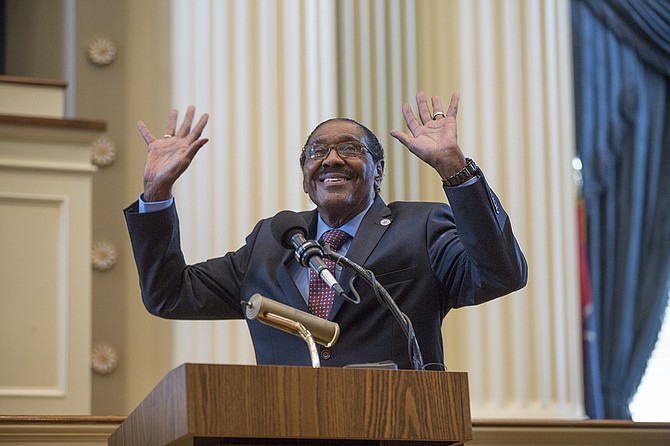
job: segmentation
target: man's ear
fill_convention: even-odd
[[[376,171],[375,176],[375,190],[379,190],[380,189],[383,178],[384,172],[384,161],[383,159],[378,161],[375,167]]]

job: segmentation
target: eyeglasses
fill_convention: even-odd
[[[343,158],[352,158],[361,156],[366,151],[371,152],[365,145],[357,141],[349,141],[333,144],[311,144],[304,147],[303,152],[306,157],[310,159],[324,159],[328,157],[332,148],[334,147],[338,155]]]

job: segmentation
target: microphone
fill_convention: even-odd
[[[350,300],[339,283],[323,261],[324,253],[323,249],[319,243],[313,240],[306,240],[307,228],[306,222],[300,215],[294,212],[286,210],[280,212],[272,219],[271,230],[274,237],[281,245],[287,249],[295,249],[295,259],[304,267],[313,269],[319,276],[337,295]]]
[[[249,319],[256,319],[265,324],[297,336],[303,337],[302,329],[307,329],[312,336],[314,341],[328,348],[335,344],[339,336],[340,328],[338,324],[273,300],[256,293],[251,298],[248,302],[243,302],[246,306],[246,317]]]

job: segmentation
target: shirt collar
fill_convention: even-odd
[[[341,230],[347,233],[351,238],[355,237],[357,231],[365,215],[374,202],[374,198],[364,210],[359,213],[346,223],[337,229]],[[323,234],[328,231],[334,229],[326,224],[323,220],[320,214],[318,216],[317,233],[316,240],[320,240]]]

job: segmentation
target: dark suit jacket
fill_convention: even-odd
[[[527,279],[527,264],[515,239],[506,213],[482,176],[472,185],[446,189],[450,204],[419,202],[396,202],[386,205],[378,195],[364,218],[347,254],[348,258],[372,271],[400,308],[412,321],[425,363],[443,363],[442,320],[451,308],[480,304],[523,287]],[[260,221],[246,239],[246,244],[236,251],[195,265],[186,265],[180,248],[178,219],[175,206],[162,211],[138,214],[136,203],[124,210],[139,274],[144,304],[150,312],[161,317],[179,319],[244,319],[241,302],[257,293],[307,312],[307,307],[292,277],[299,266],[292,253],[277,242],[271,232],[271,218]],[[335,345],[320,352],[322,366],[343,366],[348,364],[392,360],[402,368],[411,368],[406,339],[401,328],[388,309],[382,307],[366,283],[361,279],[356,284],[362,299],[358,306],[337,298],[330,319],[340,324],[341,334]],[[253,320],[248,322],[258,364],[311,365],[307,347],[302,339]],[[312,239],[316,231],[317,212],[303,212]],[[339,280],[347,292],[351,270],[344,270]]]

